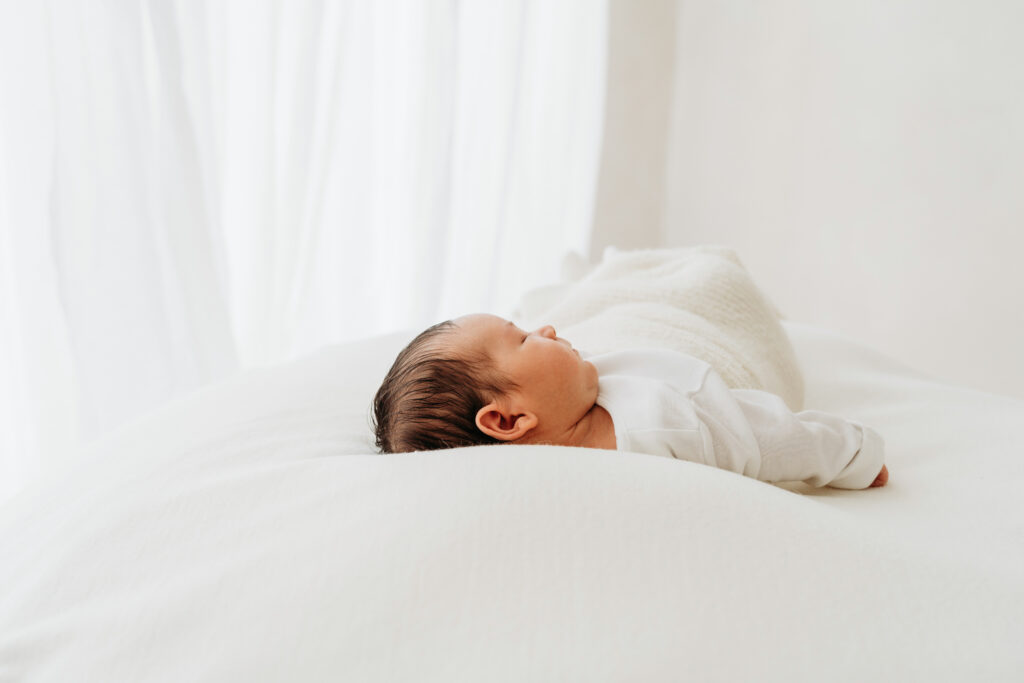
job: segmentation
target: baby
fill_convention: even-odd
[[[545,444],[624,450],[687,460],[726,469],[769,482],[802,481],[812,485],[854,489],[885,485],[888,479],[882,437],[865,426],[820,411],[791,412],[780,397],[765,391],[730,389],[710,365],[689,355],[662,349],[637,349],[584,357],[548,325],[528,333],[500,317],[476,314],[436,324],[420,334],[401,351],[373,400],[376,445],[384,452],[406,452],[498,443]]]

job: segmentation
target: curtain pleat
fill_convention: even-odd
[[[602,125],[606,7],[586,0],[483,3],[364,1],[103,0],[87,4],[50,0],[40,3],[0,3],[0,445],[0,498],[42,471],[66,468],[81,456],[77,447],[183,393],[247,367],[283,362],[327,344],[393,330],[418,328],[461,313],[485,310],[508,315],[522,290],[556,280],[566,251],[587,252]]]

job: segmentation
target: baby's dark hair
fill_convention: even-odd
[[[504,443],[478,430],[475,419],[478,410],[492,400],[516,388],[513,382],[496,371],[491,357],[483,350],[454,352],[441,343],[443,337],[457,332],[458,325],[449,319],[424,330],[399,353],[373,399],[373,425],[378,449],[384,453],[392,453],[444,449],[465,446]]]

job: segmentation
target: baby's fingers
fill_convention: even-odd
[[[887,467],[883,465],[883,466],[876,478],[870,486],[871,487],[879,487],[884,486],[887,482],[889,477]]]

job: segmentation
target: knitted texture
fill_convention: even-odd
[[[765,390],[780,395],[794,412],[803,408],[804,382],[792,345],[781,324],[778,310],[757,287],[734,251],[729,247],[711,245],[685,248],[627,251],[607,250],[601,263],[578,281],[535,290],[524,297],[518,309],[518,316],[527,328],[550,323],[577,348],[595,354],[630,348],[649,347],[674,349],[702,359],[716,369],[729,387]]]

